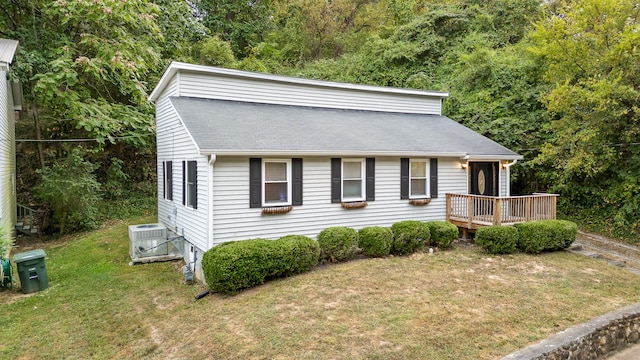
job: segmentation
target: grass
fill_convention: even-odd
[[[205,288],[200,285],[185,285],[179,270],[182,264],[174,262],[128,266],[127,223],[119,222],[94,232],[32,246],[45,249],[50,288],[45,291],[24,295],[15,290],[0,291],[0,302],[3,310],[0,314],[0,358],[30,359],[43,358],[86,359],[136,358],[247,359],[495,359],[571,326],[640,300],[640,283],[637,276],[602,262],[564,252],[533,256],[521,254],[497,257],[489,256],[470,246],[429,254],[362,260],[317,268],[306,274],[271,282],[230,297],[214,294],[197,301],[193,297]],[[154,222],[155,218],[137,218],[132,223]],[[19,247],[14,253],[29,250]]]

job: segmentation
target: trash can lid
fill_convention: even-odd
[[[42,258],[46,255],[45,254],[44,250],[40,249],[37,249],[33,250],[17,254],[14,257],[14,263],[18,264],[19,263],[25,261],[35,259]]]

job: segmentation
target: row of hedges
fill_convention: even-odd
[[[556,251],[568,248],[572,244],[576,237],[577,231],[577,225],[572,222],[564,220],[540,220],[516,224],[513,226],[494,226],[484,227],[477,230],[475,238],[476,244],[492,254],[504,254],[513,253],[517,251],[534,254],[540,253],[544,251]]]
[[[359,231],[345,227],[333,227],[323,230],[318,236],[317,241],[301,235],[289,235],[276,240],[255,239],[224,243],[211,249],[204,254],[202,262],[203,272],[207,283],[212,291],[221,293],[234,294],[241,290],[261,284],[270,279],[290,276],[307,271],[320,262],[339,262],[354,259],[360,248],[366,256],[375,257],[410,254],[423,247],[430,245],[442,247],[448,247],[458,234],[457,226],[443,221],[425,223],[418,221],[401,221],[388,228],[375,226],[363,228]]]
[[[359,247],[365,256],[380,257],[390,255],[405,255],[410,254],[426,246],[437,246],[443,248],[449,247],[459,234],[456,226],[444,221],[423,222],[412,220],[397,222],[388,228],[376,226],[366,227],[358,231],[345,227],[333,227],[323,230],[318,236],[318,240],[321,250],[321,262],[333,262],[348,261],[356,256]]]
[[[204,254],[202,262],[203,272],[208,285],[215,292],[234,294],[240,290],[261,284],[270,279],[289,276],[307,271],[318,263],[320,252],[320,246],[315,240],[299,235],[291,235],[275,240],[256,239],[225,243],[212,248]]]

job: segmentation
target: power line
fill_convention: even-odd
[[[618,147],[627,146],[633,146],[640,145],[640,142],[634,142],[632,143],[621,143],[603,144],[602,146]],[[519,149],[516,151],[540,151],[543,149],[539,148],[527,148],[523,149]],[[561,149],[568,150],[572,148],[571,146],[563,146],[565,147],[561,147]]]
[[[73,139],[39,139],[41,140],[35,139],[15,139],[15,142],[81,142],[102,141],[106,141],[126,139],[143,137],[150,136],[156,134],[146,134],[142,135],[118,136],[109,138],[107,137],[101,139],[99,138],[95,138]]]

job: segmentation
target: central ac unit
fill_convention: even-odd
[[[167,232],[165,226],[159,223],[152,224],[130,225],[129,228],[130,250],[130,255],[133,260],[138,258],[168,255],[167,236]]]

